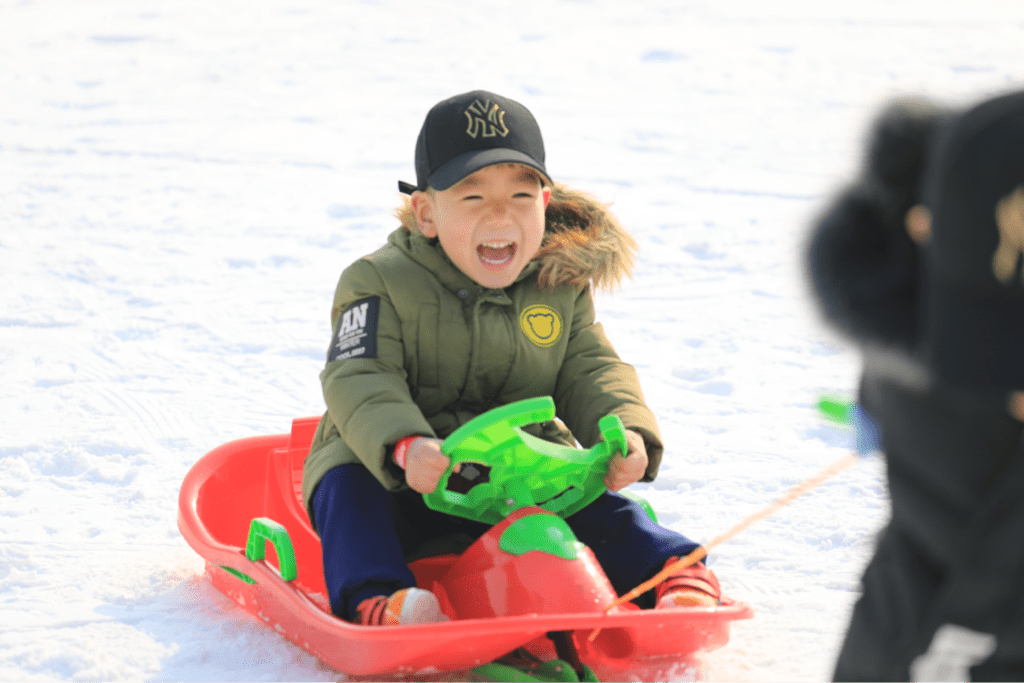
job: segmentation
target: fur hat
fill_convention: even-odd
[[[1024,96],[1024,92],[997,97],[957,114],[922,100],[899,100],[885,108],[875,123],[861,177],[838,196],[813,227],[807,255],[808,269],[823,313],[836,328],[866,347],[892,347],[922,363],[932,385],[974,391],[1024,389]],[[932,233],[925,246],[917,246],[908,236],[904,222],[908,209],[919,204],[927,208]]]
[[[808,271],[823,314],[844,335],[864,344],[909,349],[917,333],[919,288],[919,250],[906,231],[904,221],[907,211],[919,202],[919,186],[928,142],[947,112],[925,99],[899,99],[887,105],[876,118],[869,135],[866,152],[859,177],[839,193],[814,224],[807,254]]]

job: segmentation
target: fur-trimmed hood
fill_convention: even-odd
[[[564,285],[582,286],[590,283],[594,289],[613,289],[623,278],[631,275],[637,245],[609,209],[609,205],[601,203],[587,194],[555,182],[546,212],[545,238],[535,259],[539,264],[538,282],[541,287],[552,288]],[[420,234],[409,200],[406,196],[403,205],[397,209],[396,215],[406,232]]]

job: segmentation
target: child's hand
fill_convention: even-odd
[[[450,459],[441,452],[442,440],[425,437],[419,437],[409,444],[405,460],[406,482],[414,491],[425,494],[435,492],[440,479],[450,464]]]
[[[645,474],[648,463],[648,458],[644,441],[640,434],[632,430],[625,430],[628,452],[625,458],[618,452],[609,460],[609,468],[604,480],[608,490],[614,492],[640,480]]]

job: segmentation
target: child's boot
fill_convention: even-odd
[[[388,596],[376,596],[363,600],[357,607],[357,623],[366,626],[384,626],[443,622],[450,620],[441,610],[436,596],[430,591],[417,588],[404,588]]]
[[[713,607],[721,604],[721,590],[716,575],[700,561],[676,572],[658,585],[656,589],[656,608],[695,607]],[[665,566],[678,560],[678,557],[672,557],[667,561]]]

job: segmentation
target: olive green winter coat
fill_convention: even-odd
[[[332,313],[333,336],[327,364],[321,375],[327,411],[319,423],[304,470],[303,495],[308,511],[317,484],[329,469],[346,463],[363,463],[389,491],[405,487],[398,471],[385,465],[386,448],[408,435],[444,438],[468,420],[492,408],[526,398],[553,396],[557,414],[572,433],[554,422],[540,428],[545,437],[590,447],[600,439],[598,420],[609,413],[619,415],[626,427],[642,434],[647,444],[649,464],[644,480],[651,481],[658,471],[662,448],[655,418],[645,404],[634,368],[620,360],[595,317],[591,287],[610,287],[630,271],[635,244],[605,207],[585,195],[556,185],[546,215],[545,239],[537,256],[512,285],[502,290],[483,289],[453,265],[437,242],[420,234],[408,208],[398,211],[404,225],[390,235],[386,246],[346,267],[337,286]]]

